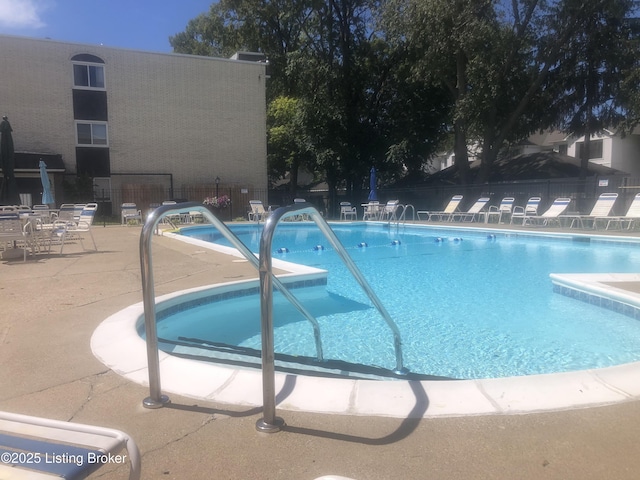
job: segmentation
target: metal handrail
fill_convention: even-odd
[[[399,205],[399,207],[402,207],[402,211],[398,218],[394,219],[396,221],[390,220],[389,223],[394,223],[398,226],[402,221],[402,223],[406,223],[406,214],[409,209],[411,209],[412,213],[412,221],[415,221],[415,209],[413,205],[411,204],[408,204],[404,205]]]
[[[201,204],[193,202],[187,202],[180,204],[161,206],[150,213],[143,226],[140,241],[140,255],[143,297],[149,380],[150,396],[144,399],[143,405],[148,408],[158,408],[169,402],[169,397],[162,395],[160,382],[158,342],[156,323],[155,298],[151,251],[151,241],[153,234],[162,218],[170,214],[186,210],[199,212],[212,223],[233,246],[254,266],[259,270],[259,261],[255,254],[248,249],[226,225]],[[311,324],[313,328],[318,361],[323,361],[323,353],[319,325],[317,321],[278,278],[272,275],[272,280],[276,287],[298,310]]]
[[[275,415],[275,362],[273,320],[273,287],[272,282],[274,278],[272,271],[272,242],[275,230],[280,221],[286,218],[294,216],[307,215],[313,220],[331,244],[387,323],[393,333],[396,359],[396,366],[395,373],[403,375],[409,372],[403,365],[402,343],[399,330],[382,304],[331,228],[316,208],[306,203],[301,203],[279,208],[267,219],[261,236],[259,260],[261,307],[262,352],[263,400],[263,418],[257,421],[256,428],[260,431],[271,433],[279,431],[283,424],[283,420]]]

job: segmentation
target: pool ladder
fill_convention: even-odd
[[[294,216],[307,215],[313,220],[332,245],[380,313],[393,332],[396,361],[395,373],[404,375],[409,371],[404,367],[400,334],[399,330],[384,307],[327,223],[314,207],[304,203],[278,208],[266,221],[261,237],[259,258],[245,246],[226,225],[201,204],[193,202],[188,202],[175,205],[160,206],[150,214],[143,227],[140,239],[140,257],[150,395],[142,401],[145,408],[160,408],[171,400],[161,392],[158,344],[151,248],[151,240],[160,222],[164,217],[186,210],[199,212],[215,226],[222,235],[252,264],[259,270],[260,278],[261,321],[262,339],[263,417],[257,421],[256,428],[267,433],[279,431],[284,421],[275,416],[275,362],[273,324],[273,289],[274,285],[298,310],[313,326],[318,361],[323,361],[323,356],[319,325],[317,321],[272,272],[272,260],[271,251],[273,235],[280,220]]]
[[[399,204],[398,208],[402,207],[401,213],[399,216],[391,218],[387,221],[389,225],[396,224],[394,225],[398,226],[402,223],[403,225],[406,224],[407,219],[406,217],[408,211],[411,211],[412,221],[415,221],[416,212],[414,206],[411,204],[405,204],[407,205]]]

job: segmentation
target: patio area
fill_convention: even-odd
[[[246,479],[311,480],[322,475],[334,474],[365,480],[409,478],[484,479],[603,479],[636,479],[640,470],[640,458],[637,454],[637,433],[640,429],[640,401],[593,408],[529,414],[428,418],[393,418],[319,414],[278,410],[288,426],[277,434],[257,433],[255,423],[261,416],[260,409],[202,402],[172,394],[170,406],[156,410],[142,408],[142,401],[149,393],[148,388],[126,380],[105,367],[92,354],[89,343],[93,331],[107,316],[142,300],[138,247],[140,227],[98,225],[92,229],[99,252],[83,251],[79,245],[71,245],[64,255],[37,255],[35,259],[0,262],[0,300],[4,309],[0,322],[0,386],[0,410],[121,429],[133,437],[142,451],[142,479]],[[193,245],[179,244],[166,236],[153,239],[156,296],[206,284],[258,277],[256,271],[246,262]],[[127,464],[103,466],[92,478],[127,478]],[[636,292],[639,285],[630,282],[625,288]]]

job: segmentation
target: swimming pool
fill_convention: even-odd
[[[640,324],[634,318],[553,293],[549,273],[637,272],[640,266],[639,244],[614,242],[581,236],[539,237],[514,233],[417,227],[391,228],[383,224],[336,224],[333,228],[397,323],[403,338],[405,365],[413,371],[436,376],[465,379],[529,375],[605,367],[640,360]],[[314,225],[282,224],[277,229],[273,244],[276,249],[287,249],[288,253],[273,256],[328,270],[327,285],[297,292],[320,322],[326,358],[391,368],[395,363],[390,331]],[[215,308],[198,307],[180,312],[180,328],[169,318],[162,319],[157,328],[162,338],[188,338],[260,349],[259,302],[256,295],[215,302]],[[276,352],[313,357],[315,353],[311,328],[294,310],[276,296],[274,307]],[[233,229],[252,250],[256,252],[261,230],[254,225],[244,225]],[[183,233],[218,241],[218,232],[186,228]]]

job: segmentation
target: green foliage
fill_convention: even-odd
[[[278,178],[288,171],[294,176],[300,166],[324,176],[332,190],[343,184],[352,193],[366,188],[369,168],[376,165],[382,184],[423,170],[440,145],[452,144],[462,181],[469,181],[467,147],[473,143],[480,146],[482,165],[477,181],[483,182],[502,149],[545,127],[560,126],[575,133],[618,123],[627,112],[627,130],[640,121],[640,107],[637,38],[630,33],[631,0],[511,0],[313,0],[222,0],[212,5],[208,13],[190,21],[185,31],[170,39],[175,52],[228,56],[239,50],[265,52],[271,64],[271,78],[267,85],[269,177]]]

